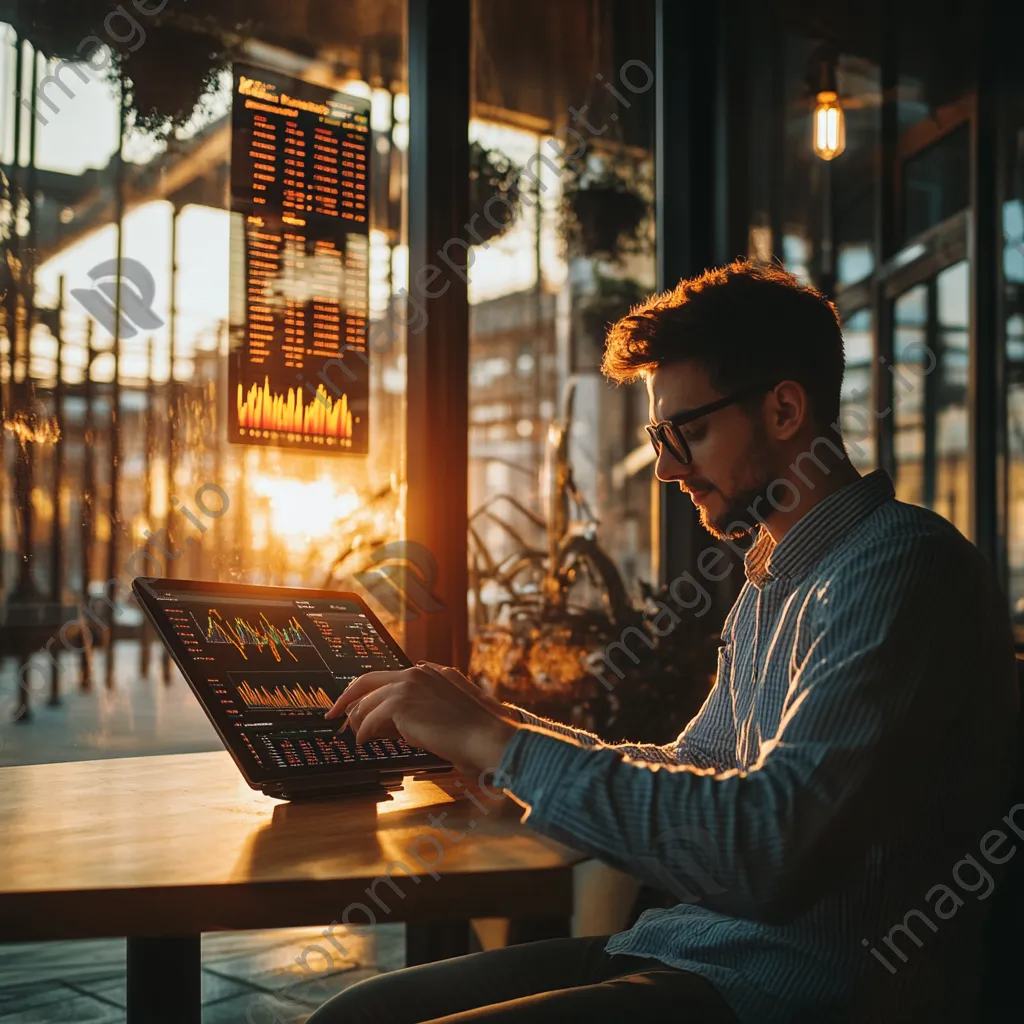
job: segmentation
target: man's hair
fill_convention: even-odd
[[[608,334],[602,366],[603,373],[618,384],[633,381],[662,366],[691,359],[706,369],[713,387],[723,395],[763,382],[766,387],[785,379],[798,381],[807,392],[818,428],[837,422],[840,414],[840,394],[844,365],[843,342],[837,309],[826,297],[776,265],[763,265],[742,259],[679,282],[675,289],[651,296],[612,326]]]

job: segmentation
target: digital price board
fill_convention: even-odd
[[[368,452],[369,372],[366,351],[369,304],[369,186],[370,108],[369,101],[247,65],[234,65],[230,194],[232,249],[239,269],[232,274],[232,288],[245,291],[233,297],[232,310],[244,311],[243,322],[233,323],[229,363],[228,440],[235,443],[360,454]]]

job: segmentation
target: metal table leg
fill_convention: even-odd
[[[178,937],[127,937],[127,1024],[201,1024],[201,935]]]

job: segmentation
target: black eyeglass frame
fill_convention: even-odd
[[[688,465],[692,460],[692,454],[684,437],[679,433],[678,428],[728,406],[741,401],[756,394],[772,390],[777,384],[758,384],[754,385],[692,410],[645,426],[646,430],[657,455],[661,455],[661,445],[667,447],[675,459],[683,465]]]

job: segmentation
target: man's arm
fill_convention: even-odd
[[[505,707],[524,724],[539,728],[571,738],[582,747],[587,749],[604,748],[616,749],[629,756],[642,760],[662,763],[677,764],[682,763],[675,754],[677,740],[663,745],[637,744],[608,744],[589,731],[556,722],[533,714],[517,706],[505,703]]]
[[[795,665],[778,738],[765,746],[751,771],[702,771],[689,766],[639,763],[610,748],[586,749],[568,738],[530,726],[520,727],[506,745],[498,778],[511,796],[528,808],[523,820],[541,832],[664,886],[667,879],[683,889],[694,882],[694,852],[714,876],[702,893],[709,907],[732,915],[775,921],[788,919],[818,896],[824,878],[858,850],[849,837],[894,831],[917,785],[931,738],[949,730],[971,694],[951,681],[970,600],[956,590],[965,580],[948,571],[949,545],[923,539],[881,546],[810,596],[802,612],[810,640],[802,663]]]
[[[724,769],[734,762],[735,732],[728,678],[723,678],[723,659],[720,652],[718,677],[700,711],[675,740],[663,745],[623,743],[609,744],[591,732],[556,722],[533,714],[515,705],[504,703],[512,717],[525,724],[570,738],[586,749],[602,748],[615,750],[635,761]]]

